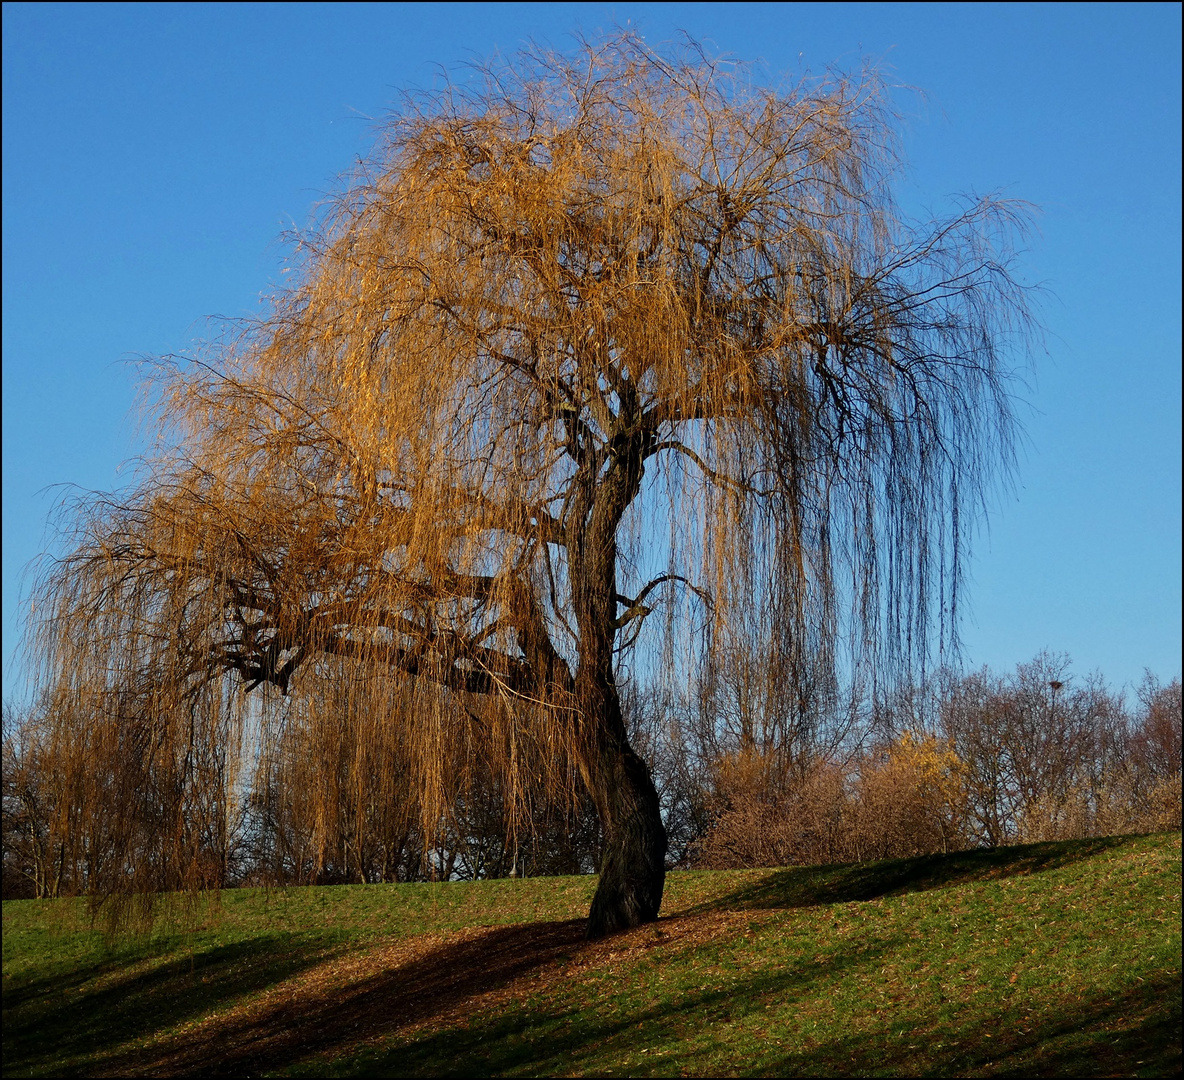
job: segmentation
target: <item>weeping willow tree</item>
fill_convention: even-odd
[[[1010,458],[1009,356],[1029,317],[1008,261],[1023,209],[994,199],[968,201],[947,219],[918,225],[900,215],[889,186],[900,164],[885,89],[874,73],[771,89],[689,47],[660,54],[626,34],[564,56],[531,51],[482,71],[472,83],[414,97],[385,127],[380,147],[296,248],[288,286],[233,343],[155,370],[150,387],[161,440],[132,491],[73,504],[68,553],[48,566],[35,597],[34,645],[58,747],[73,761],[75,829],[103,828],[103,858],[90,887],[106,894],[208,883],[201,860],[242,792],[287,783],[324,818],[353,798],[419,815],[427,838],[480,775],[493,776],[520,823],[538,800],[591,795],[604,839],[589,928],[594,936],[656,918],[662,898],[666,839],[650,770],[629,745],[619,694],[620,667],[638,647],[673,671],[692,633],[708,658],[714,642],[755,635],[801,700],[844,665],[897,669],[951,627],[968,532],[962,524]],[[275,768],[277,747],[295,724],[308,760]],[[344,773],[320,760],[344,753],[371,764]]]

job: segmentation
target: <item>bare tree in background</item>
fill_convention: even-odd
[[[667,844],[649,768],[628,743],[617,670],[639,645],[671,658],[698,629],[704,642],[762,637],[795,709],[843,663],[887,673],[916,657],[934,630],[950,635],[972,511],[1011,453],[1008,356],[1030,324],[1007,254],[1024,209],[995,199],[971,200],[949,220],[917,225],[900,218],[889,185],[899,160],[884,86],[873,72],[770,90],[692,47],[657,53],[628,33],[568,56],[530,52],[482,72],[473,83],[415,97],[390,122],[379,150],[300,245],[289,286],[235,343],[186,365],[161,364],[153,384],[161,443],[133,491],[76,503],[70,553],[47,567],[36,592],[32,645],[57,746],[85,760],[104,793],[78,801],[113,821],[112,848],[92,886],[106,893],[217,883],[203,862],[288,723],[301,723],[310,753],[348,726],[351,755],[378,744],[403,761],[389,792],[342,793],[337,767],[297,770],[306,800],[397,798],[405,778],[428,839],[476,772],[495,774],[522,823],[534,801],[585,786],[602,824],[601,874],[587,929],[593,937],[657,917]]]

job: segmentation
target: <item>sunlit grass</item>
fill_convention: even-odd
[[[89,928],[78,903],[15,902],[4,905],[4,1075],[177,1074],[216,1071],[287,1075],[901,1075],[1165,1075],[1180,1064],[1180,836],[1169,834],[1041,845],[857,866],[671,875],[660,922],[595,944],[582,941],[581,922],[595,881],[585,878],[224,893],[220,904],[173,917],[149,935],[112,940]]]

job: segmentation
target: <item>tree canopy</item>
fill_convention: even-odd
[[[641,642],[669,667],[744,639],[774,658],[794,711],[816,709],[843,666],[889,671],[922,654],[935,633],[951,638],[972,515],[1012,454],[1011,361],[1031,321],[1009,261],[1025,208],[992,198],[966,200],[950,218],[918,224],[901,216],[890,188],[901,162],[885,85],[873,71],[773,88],[691,46],[659,52],[625,33],[566,55],[529,51],[440,91],[411,96],[385,126],[378,148],[298,243],[287,281],[263,317],[218,349],[157,367],[149,385],[160,442],[132,490],[73,503],[68,554],[46,566],[35,597],[34,646],[57,735],[76,761],[74,812],[96,832],[93,886],[103,892],[203,883],[231,804],[271,789],[284,732],[299,727],[312,764],[289,779],[327,802],[345,797],[328,762],[353,730],[353,795],[419,818],[426,836],[484,770],[526,821],[532,802],[586,788],[598,811],[605,846],[589,932],[601,933],[657,916],[666,842],[648,769],[629,746],[618,693],[621,666]]]

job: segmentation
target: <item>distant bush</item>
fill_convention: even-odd
[[[742,868],[906,857],[930,852],[960,850],[966,848],[964,767],[955,754],[935,736],[907,733],[840,766],[820,758],[793,773],[780,766],[778,754],[732,756],[720,762],[707,800],[713,811],[712,822],[697,846],[695,864],[707,868]]]

